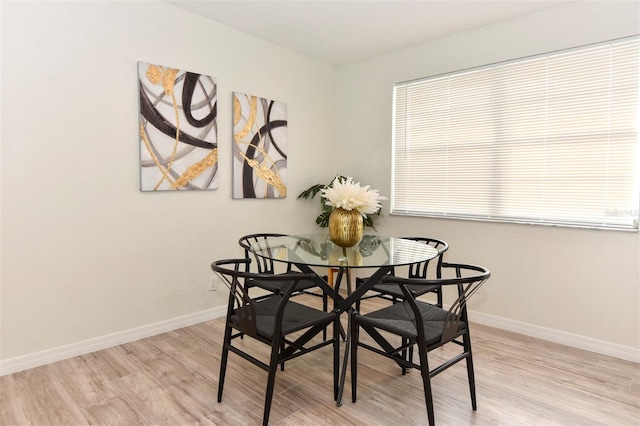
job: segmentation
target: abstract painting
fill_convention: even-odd
[[[217,86],[215,78],[201,74],[138,61],[138,70],[140,109],[140,191],[198,190],[209,189],[217,189],[218,152],[217,135]]]
[[[287,194],[286,180],[287,176],[287,107],[284,103],[239,93],[233,93],[233,122],[234,144],[233,173],[233,198],[285,198]]]

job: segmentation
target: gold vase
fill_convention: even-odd
[[[333,210],[329,218],[329,237],[335,244],[341,247],[352,247],[358,244],[362,238],[363,234],[363,216],[356,210],[345,210],[341,208]]]

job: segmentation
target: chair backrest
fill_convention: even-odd
[[[272,233],[259,233],[255,234],[246,235],[240,238],[238,242],[240,246],[244,249],[245,258],[251,259],[256,268],[257,272],[261,274],[274,274],[274,261],[261,256],[258,256],[253,253],[250,248],[251,245],[265,240],[269,237],[277,237],[284,236],[284,234]],[[250,272],[248,268],[246,272]]]
[[[277,328],[281,323],[285,305],[301,280],[314,278],[311,274],[294,273],[284,274],[259,274],[247,272],[252,259],[242,258],[244,259],[226,259],[215,261],[211,264],[211,268],[221,279],[229,289],[229,298],[227,312],[227,318],[232,314],[238,315],[240,331],[253,337],[257,337],[256,301],[250,297],[245,282],[249,280],[276,281],[282,284],[282,291],[275,297],[279,298],[279,303],[275,318],[275,327],[274,334],[280,332]]]
[[[450,306],[443,321],[441,344],[452,340],[458,335],[460,330],[459,325],[461,321],[468,321],[466,308],[467,302],[487,280],[490,276],[490,271],[482,266],[454,263],[442,263],[442,278],[431,279],[411,278],[403,278],[392,276],[383,276],[382,281],[388,283],[394,283],[399,285],[405,297],[405,301],[409,304],[416,317],[421,318],[422,314],[416,300],[415,293],[406,286],[435,286],[441,288],[447,286],[456,285],[458,292],[458,297]],[[418,335],[425,335],[423,321],[416,321]]]
[[[443,261],[444,254],[448,249],[449,245],[445,241],[433,238],[423,237],[404,237],[402,238],[420,242],[422,242],[438,250],[438,255],[433,259],[409,265],[407,278],[419,278],[426,279],[429,268],[429,264],[433,261],[437,262],[436,267],[436,278],[441,278],[441,268]]]

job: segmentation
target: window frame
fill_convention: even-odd
[[[428,81],[434,82],[440,79],[450,78],[454,76],[489,70],[497,67],[522,64],[542,58],[551,58],[559,55],[585,52],[590,49],[633,41],[640,44],[640,35],[613,40],[521,58],[515,59],[418,79],[396,83],[393,88],[392,121],[391,196],[391,203],[390,214],[398,216],[441,218],[490,222],[569,227],[615,230],[638,232],[638,219],[640,215],[640,144],[639,136],[640,116],[640,85],[634,80],[638,91],[635,95],[634,103],[636,120],[631,139],[635,136],[635,142],[632,142],[632,148],[635,152],[635,164],[631,166],[634,178],[629,181],[633,183],[633,190],[627,194],[635,205],[627,209],[607,209],[605,203],[593,206],[602,208],[602,218],[610,217],[610,223],[598,223],[592,220],[582,220],[577,216],[567,220],[549,217],[525,217],[521,215],[510,216],[504,214],[496,215],[492,213],[486,214],[477,213],[471,214],[466,214],[459,212],[450,213],[441,209],[429,209],[427,205],[423,205],[420,210],[406,208],[406,204],[400,208],[396,206],[399,195],[396,187],[399,166],[396,158],[397,152],[396,146],[399,133],[405,132],[404,139],[400,142],[407,143],[406,128],[398,124],[398,88],[407,87],[413,84]],[[496,142],[496,137],[491,138],[488,155],[495,156],[500,144]],[[433,152],[437,149],[443,150],[450,149],[445,143],[421,148],[429,152]],[[616,223],[612,218],[618,213],[632,222],[623,225]],[[405,190],[403,195],[406,198],[416,191]],[[467,145],[467,150],[478,148],[471,142]],[[490,188],[493,198],[501,194]],[[501,165],[494,161],[489,164],[495,168]],[[506,143],[517,144],[518,140],[507,140]],[[633,75],[636,80],[640,79],[639,75]],[[487,204],[489,210],[492,206]],[[402,124],[406,126],[406,121]],[[545,144],[549,142],[545,139]]]

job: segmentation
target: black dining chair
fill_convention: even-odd
[[[259,274],[275,274],[275,269],[274,261],[261,256],[256,255],[250,248],[253,243],[265,242],[266,238],[285,236],[285,234],[271,233],[256,233],[241,237],[238,242],[241,248],[244,250],[245,258],[253,260],[251,264],[255,266],[255,271]],[[324,312],[328,310],[328,293],[319,288],[318,284],[311,279],[304,279],[299,282],[294,295],[306,294],[314,296],[322,297],[322,304]],[[255,279],[247,281],[248,288],[258,287],[268,291],[268,292],[276,294],[281,291],[280,287],[281,283],[268,280]],[[292,270],[292,266],[289,262],[285,273],[301,273],[298,271]],[[314,289],[320,289],[321,293],[314,291],[310,291]]]
[[[311,274],[294,273],[284,274],[257,274],[246,272],[246,268],[251,263],[251,259],[227,259],[213,262],[211,267],[229,288],[229,295],[221,360],[217,399],[220,404],[222,399],[228,356],[230,351],[268,372],[263,417],[263,426],[268,424],[273,396],[277,365],[328,345],[333,345],[334,369],[334,399],[337,399],[339,366],[339,335],[336,331],[339,324],[339,318],[337,312],[327,312],[294,302],[291,298],[300,283],[311,278]],[[263,361],[248,352],[249,345],[234,345],[235,338],[248,336],[271,347],[269,361]],[[249,295],[247,284],[256,280],[277,284],[280,292],[253,300]],[[333,323],[333,337],[329,339],[312,339]]]
[[[438,250],[438,255],[433,259],[408,265],[406,278],[420,278],[424,279],[430,276],[439,278],[444,255],[449,246],[445,241],[436,238],[418,237],[403,237],[403,238],[423,243],[429,245]],[[397,284],[378,281],[372,287],[356,304],[356,309],[360,310],[360,301],[372,298],[381,298],[396,303],[404,299],[404,296],[400,288]],[[442,295],[438,287],[417,286],[409,288],[419,296],[429,293],[435,293],[436,297],[436,305],[442,308]],[[355,282],[357,288],[364,284],[368,278],[358,277]],[[395,267],[390,273],[390,275],[396,275]],[[430,272],[432,268],[434,272]]]
[[[435,424],[431,384],[431,378],[462,360],[466,360],[467,373],[473,411],[477,410],[474,372],[467,306],[468,299],[490,278],[490,271],[481,266],[447,263],[442,263],[442,278],[430,279],[406,278],[386,275],[382,279],[382,283],[398,285],[404,297],[403,301],[364,315],[355,310],[351,314],[351,363],[352,401],[356,403],[357,383],[357,348],[363,348],[391,359],[402,367],[419,369],[421,373],[429,425]],[[416,293],[411,289],[417,286],[437,287],[441,290],[449,286],[457,289],[457,296],[448,310],[416,299]],[[428,360],[428,353],[449,343],[461,346],[461,352],[434,368],[430,367]],[[416,345],[420,363],[415,363],[405,355],[408,348]],[[374,340],[370,343],[361,339],[361,330],[365,332]],[[381,332],[385,333],[386,339]]]

